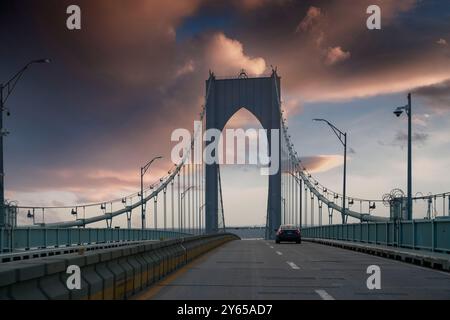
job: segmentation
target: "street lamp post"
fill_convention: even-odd
[[[346,222],[346,177],[347,155],[347,133],[340,130],[328,121],[324,119],[312,119],[315,121],[321,121],[327,123],[331,128],[340,141],[344,147],[344,158],[343,179],[343,189],[342,210],[341,212],[342,216],[342,223],[345,224]]]
[[[50,63],[50,59],[40,59],[31,61],[27,64],[21,69],[9,80],[5,83],[0,83],[0,227],[4,227],[6,223],[6,215],[4,199],[4,170],[3,139],[8,133],[3,127],[3,113],[5,110],[8,117],[10,114],[9,110],[5,106],[6,102],[12,92],[25,71],[33,64],[40,63]]]
[[[399,107],[395,109],[394,114],[398,117],[400,117],[404,110],[407,115],[408,119],[408,142],[407,177],[407,204],[408,220],[412,220],[412,113],[411,92],[408,95],[408,104],[404,106]]]
[[[153,162],[158,159],[162,159],[162,156],[158,156],[156,157],[155,157],[144,166],[140,168],[140,183],[141,189],[140,193],[141,199],[141,214],[142,230],[144,230],[146,226],[145,215],[144,203],[143,178],[145,174],[146,173]]]

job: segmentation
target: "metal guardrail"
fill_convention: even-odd
[[[306,227],[302,229],[302,236],[306,238],[315,238],[339,240],[382,245],[406,248],[450,253],[450,219],[436,219],[428,220],[422,219],[408,221],[368,223],[333,225]]]
[[[174,231],[145,229],[120,229],[70,228],[22,228],[6,229],[2,228],[0,231],[0,253],[13,252],[24,250],[41,249],[63,247],[68,247],[78,245],[86,245],[103,243],[150,240],[173,239],[191,235]]]

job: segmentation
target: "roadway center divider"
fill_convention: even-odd
[[[0,264],[0,300],[52,300],[56,299],[79,300],[103,300],[126,299],[152,285],[174,271],[203,254],[227,242],[239,239],[236,235],[225,233],[211,235],[195,236],[157,242],[146,242],[126,247],[106,249],[85,252],[81,249],[79,254],[72,254],[10,262]],[[78,266],[80,270],[81,289],[69,289],[67,283],[68,278],[73,276],[67,270],[69,266]]]

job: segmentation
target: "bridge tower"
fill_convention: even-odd
[[[280,101],[280,78],[274,69],[271,76],[267,77],[250,78],[242,75],[238,78],[224,79],[217,79],[212,72],[206,83],[206,129],[216,129],[222,131],[230,118],[243,107],[256,117],[267,132],[269,155],[278,157],[278,163],[281,164],[281,135],[278,135],[278,150],[272,150],[271,135],[271,129],[280,129],[281,124]],[[206,164],[205,198],[206,202],[205,221],[205,228],[207,233],[213,233],[218,231],[218,176],[219,164]],[[278,228],[281,223],[281,169],[275,174],[268,176],[269,182],[267,204],[268,229],[271,239],[274,235],[274,229]],[[209,140],[206,146],[214,142]]]

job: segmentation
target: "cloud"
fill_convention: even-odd
[[[412,120],[412,122],[416,125],[422,126],[425,127],[427,126],[431,116],[427,113],[423,114],[414,114]]]
[[[247,129],[258,129],[262,128],[261,124],[257,118],[249,111],[245,108],[242,108],[232,116],[226,124],[224,129],[236,129],[240,128]]]
[[[52,53],[55,63],[50,66],[60,77],[34,83],[33,93],[51,91],[43,104],[33,99],[33,110],[39,110],[43,117],[30,120],[26,130],[17,130],[18,143],[11,145],[7,188],[17,193],[26,190],[65,190],[82,193],[83,198],[106,196],[121,190],[137,189],[136,173],[132,168],[138,168],[144,160],[156,154],[169,155],[171,146],[169,139],[172,129],[182,127],[192,129],[192,121],[197,118],[205,89],[204,84],[210,67],[218,75],[237,75],[242,68],[255,75],[264,73],[270,63],[276,65],[282,78],[282,97],[289,116],[299,112],[303,103],[313,101],[335,101],[400,92],[416,87],[418,92],[414,94],[431,106],[444,110],[450,105],[445,80],[450,79],[450,60],[439,45],[429,45],[449,30],[437,19],[424,24],[413,0],[378,1],[382,9],[383,28],[380,33],[369,32],[366,27],[366,8],[373,0],[347,1],[277,1],[251,0],[230,2],[214,3],[198,0],[166,2],[135,0],[131,6],[125,0],[118,0],[78,1],[83,10],[83,29],[79,32],[69,32],[60,26],[65,24],[58,12],[65,12],[64,1],[50,0],[44,3],[33,4],[35,10],[22,10],[35,16],[24,23],[22,19],[12,19],[22,34],[32,34],[37,44],[33,47],[33,41],[17,41],[17,33],[12,34],[4,54],[22,57],[22,53],[45,50]],[[178,42],[176,35],[187,18],[203,23],[205,18],[216,17],[217,12],[209,11],[212,6],[233,13],[223,15],[226,24],[215,29],[204,28],[193,37]],[[313,170],[326,170],[327,166],[338,166],[338,160],[325,160],[319,156],[309,161]],[[37,166],[48,169],[45,173],[36,172],[36,167],[24,167],[30,153]],[[69,168],[73,171],[67,176],[56,174],[60,167]],[[408,24],[396,18],[410,10]],[[26,43],[26,47],[13,52],[18,43]],[[25,110],[30,97],[16,110]],[[233,11],[241,2],[243,10]],[[237,119],[239,126],[248,120]],[[427,119],[415,118],[416,123]]]
[[[339,166],[343,165],[343,156],[339,155],[319,155],[317,156],[301,157],[301,163],[306,169],[309,173],[314,173],[325,172]]]
[[[378,1],[383,13],[383,30],[378,34],[367,30],[366,23],[367,16],[366,9],[374,1],[362,0],[357,2],[343,1],[316,2],[308,1],[286,3],[283,7],[263,7],[242,17],[239,24],[232,26],[237,39],[245,45],[246,50],[263,54],[266,62],[277,66],[283,82],[283,94],[299,98],[304,102],[332,102],[402,92],[415,87],[435,83],[450,77],[450,66],[447,56],[436,46],[425,46],[422,39],[430,39],[431,35],[438,33],[445,33],[445,28],[437,24],[432,26],[422,25],[420,18],[411,21],[417,30],[416,35],[408,31],[410,27],[403,23],[401,15],[405,12],[411,11],[412,16],[421,15],[416,8],[416,0],[395,1]]]
[[[283,101],[282,103],[282,107],[285,113],[284,115],[287,117],[292,116],[293,116],[302,112],[303,110],[303,106],[301,101],[302,100],[297,97],[293,96],[286,96]]]
[[[212,70],[218,74],[229,75],[234,74],[241,69],[245,69],[250,75],[260,75],[265,72],[267,67],[264,59],[260,57],[251,57],[245,54],[242,43],[236,40],[227,37],[221,32],[213,35],[209,41],[206,50],[206,54],[207,64]]]
[[[414,132],[412,135],[412,142],[416,144],[417,145],[423,145],[427,142],[429,138],[429,134],[421,132]],[[406,145],[407,141],[408,141],[408,134],[402,131],[398,131],[396,135],[394,141],[402,145],[402,146]]]
[[[319,20],[322,15],[321,9],[317,7],[311,6],[308,10],[306,15],[296,28],[296,32],[311,30],[316,23],[318,23]]]
[[[450,79],[426,86],[416,88],[412,93],[423,99],[425,103],[425,105],[439,111],[450,110]]]
[[[195,71],[195,64],[193,60],[192,59],[188,61],[176,71],[176,78],[189,74]]]
[[[185,18],[195,13],[202,4],[203,0],[175,1],[163,2],[157,1],[133,0],[133,5],[128,5],[126,1],[117,0],[113,3],[109,0],[99,0],[95,1],[81,0],[77,3],[82,9],[82,30],[78,32],[71,32],[61,26],[59,11],[64,13],[67,6],[66,1],[57,1],[51,0],[43,4],[36,5],[37,18],[36,19],[37,31],[41,33],[39,37],[44,43],[50,46],[53,55],[60,54],[64,56],[64,62],[72,64],[77,73],[86,76],[91,77],[93,73],[105,79],[123,84],[137,86],[160,85],[171,79],[177,68],[175,63],[177,54],[176,39],[176,29]]]
[[[346,60],[350,58],[351,54],[350,53],[343,50],[340,46],[332,48],[328,48],[325,59],[326,64],[331,66]]]
[[[445,39],[441,38],[436,42],[436,43],[443,46],[447,46],[448,44],[448,43]]]
[[[407,145],[408,139],[408,135],[406,132],[402,131],[397,131],[397,132],[392,142],[388,143],[381,141],[378,142],[380,145],[385,146],[399,147],[402,149],[406,147]],[[421,147],[425,145],[428,141],[430,136],[428,133],[420,132],[413,132],[412,137],[412,142],[414,146],[418,146]]]
[[[237,8],[244,10],[254,10],[271,5],[282,5],[292,0],[234,0],[233,3]]]

